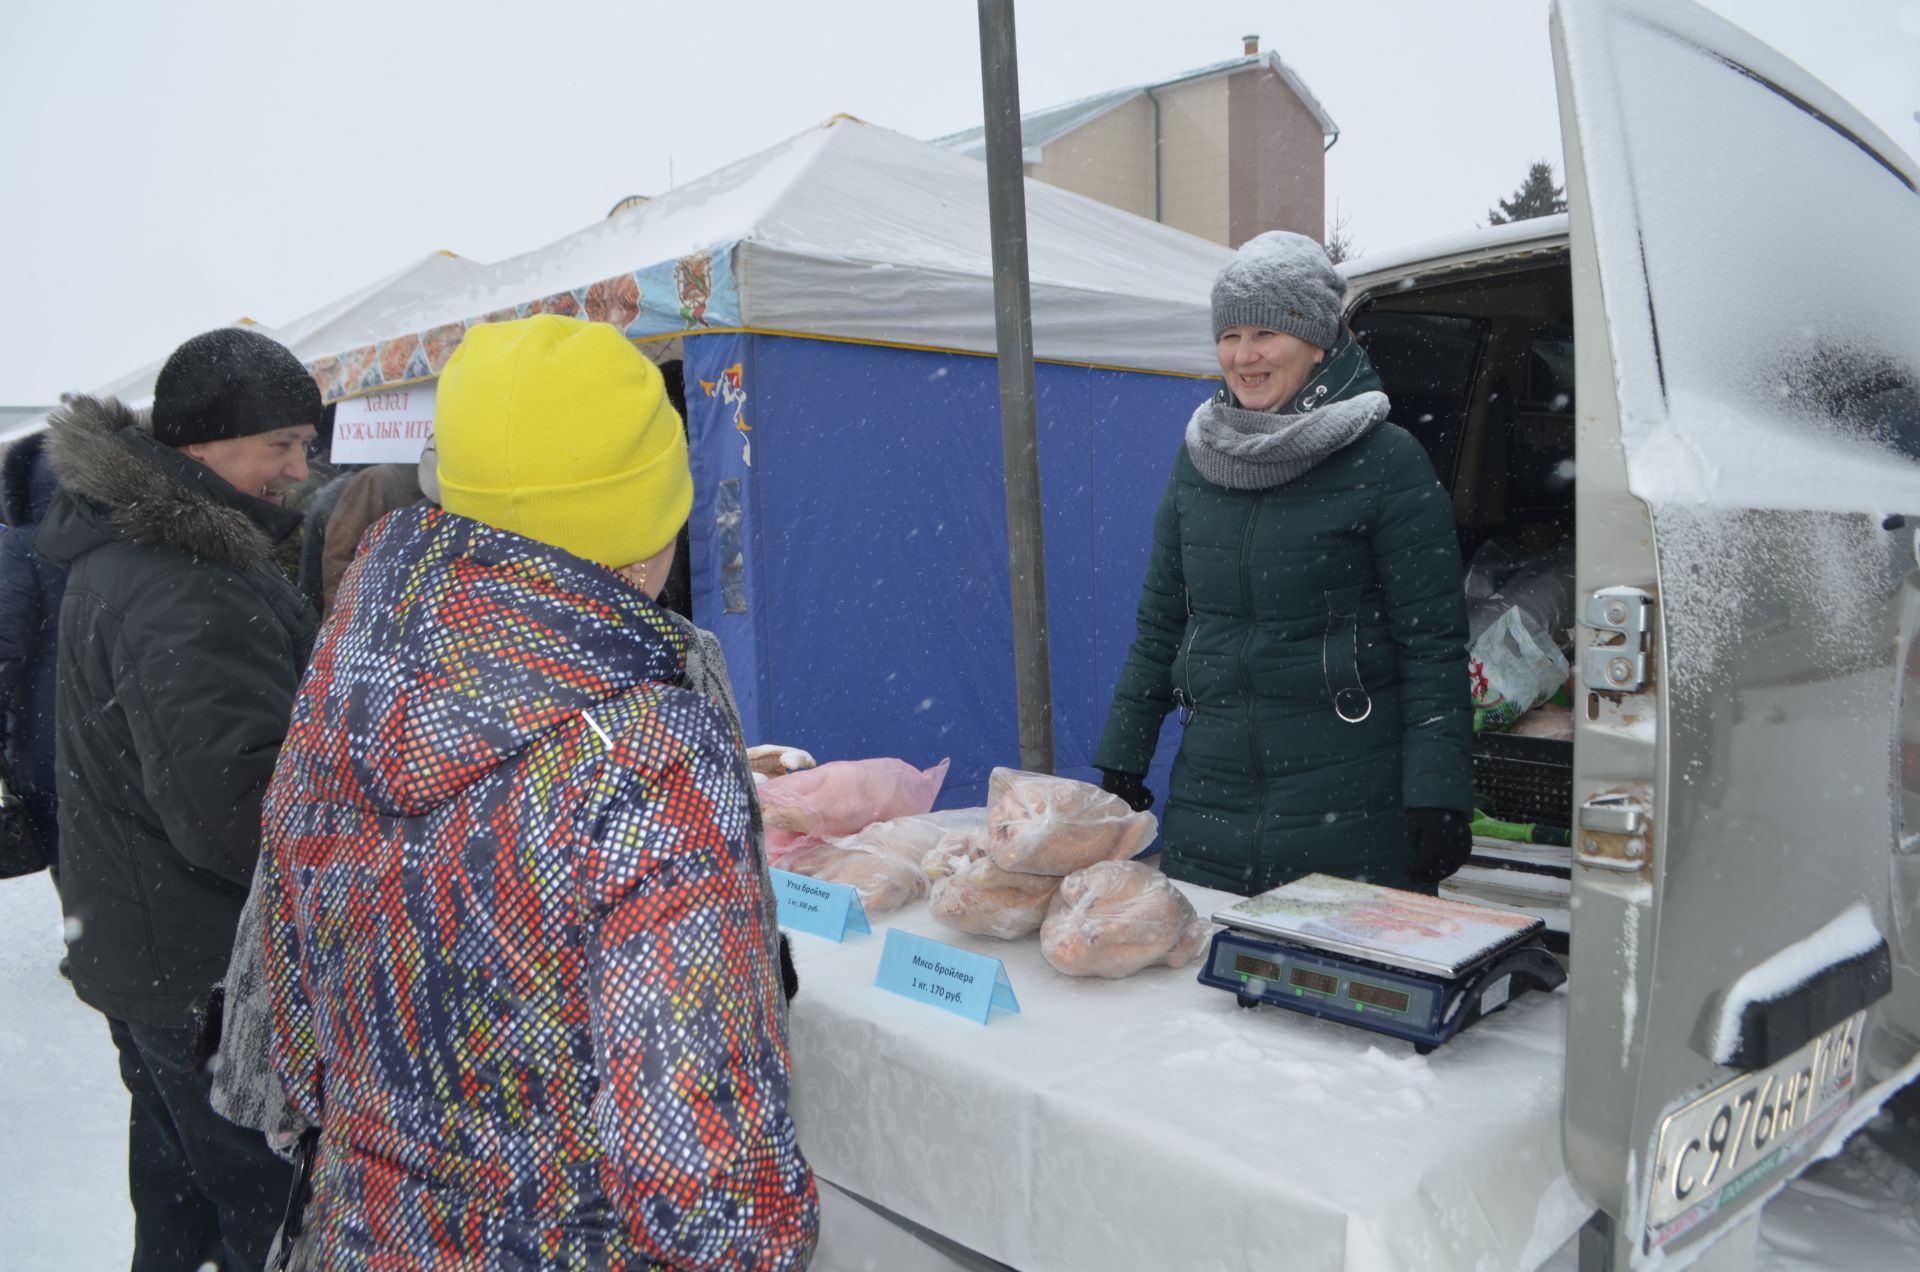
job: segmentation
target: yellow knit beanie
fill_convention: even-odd
[[[435,435],[442,506],[449,511],[549,544],[617,569],[650,558],[676,536],[691,512],[692,488],[685,436],[658,369],[610,325],[550,315],[472,327],[444,368],[437,393]]]

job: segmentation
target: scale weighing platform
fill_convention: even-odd
[[[1215,936],[1198,978],[1205,985],[1233,992],[1241,1006],[1273,1005],[1408,1040],[1424,1055],[1528,989],[1550,991],[1565,981],[1565,970],[1544,945],[1544,921],[1513,912],[1320,875],[1310,875],[1214,914],[1213,921],[1225,925]]]

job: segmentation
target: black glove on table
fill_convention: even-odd
[[[1452,875],[1466,863],[1471,852],[1472,838],[1469,820],[1465,814],[1452,809],[1410,808],[1404,811],[1412,860],[1408,875],[1413,881],[1424,884],[1436,884]]]
[[[1152,808],[1155,794],[1145,786],[1142,775],[1118,772],[1102,769],[1102,788],[1107,792],[1117,796],[1126,802],[1133,811],[1146,811]]]

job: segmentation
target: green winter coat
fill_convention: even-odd
[[[1154,543],[1139,602],[1137,636],[1120,677],[1094,763],[1105,770],[1146,774],[1165,714],[1179,704],[1186,724],[1164,811],[1164,870],[1175,878],[1250,896],[1314,871],[1405,888],[1410,854],[1402,810],[1416,806],[1470,811],[1471,711],[1464,649],[1467,629],[1461,561],[1451,504],[1419,442],[1398,426],[1382,423],[1290,482],[1260,490],[1232,490],[1204,479],[1183,445],[1156,514]],[[1315,380],[1344,384],[1332,402],[1380,387],[1362,351],[1349,343]]]

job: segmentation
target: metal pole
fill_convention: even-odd
[[[1050,774],[1055,767],[1040,477],[1036,420],[1023,166],[1013,0],[978,0],[990,221],[995,290],[998,361],[1021,766],[1027,770]]]

